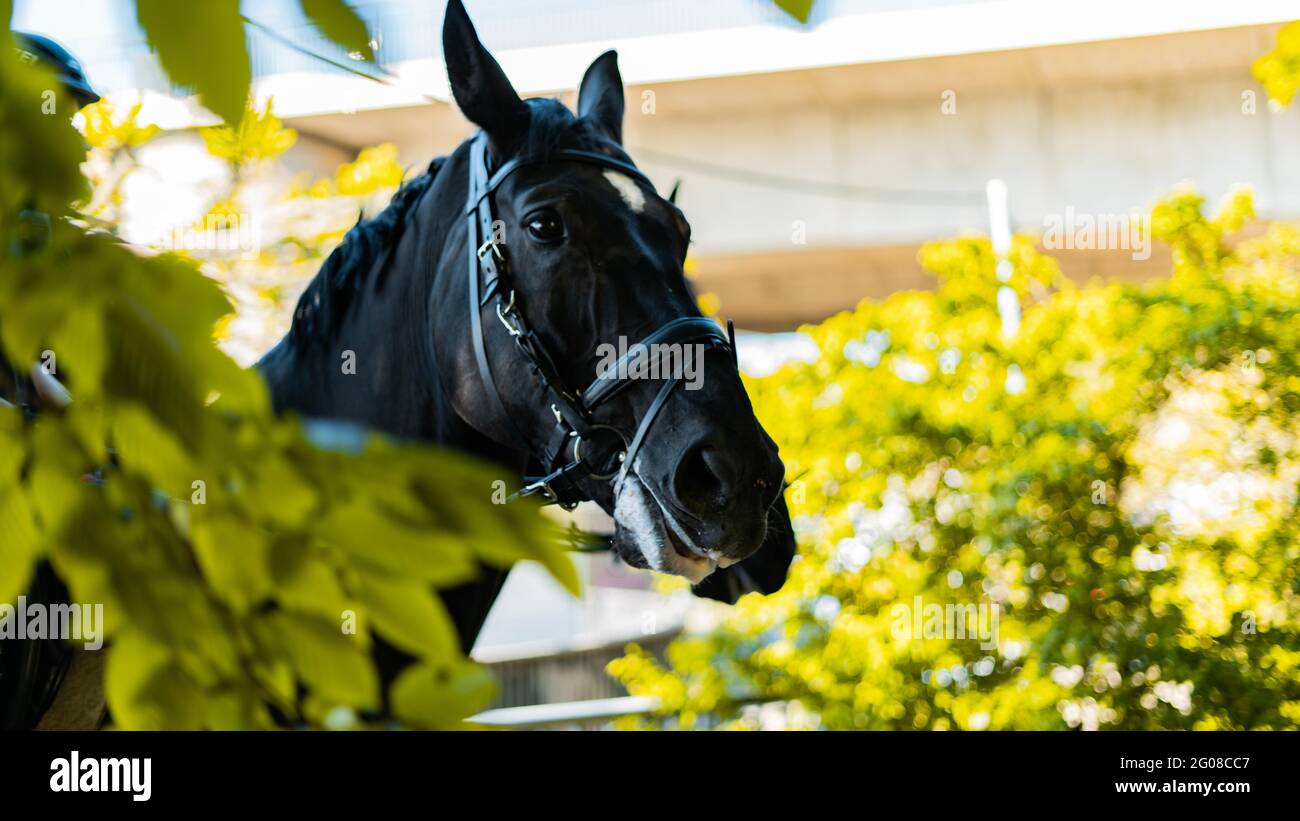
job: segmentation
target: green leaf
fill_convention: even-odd
[[[374,56],[364,21],[342,0],[299,0],[304,14],[322,34],[351,53],[361,54],[365,60],[373,62]]]
[[[6,488],[17,482],[23,465],[27,457],[27,450],[24,444],[22,435],[23,423],[23,414],[14,408],[0,408],[0,488]]]
[[[506,516],[501,516],[499,511],[477,511],[478,518],[464,523],[468,545],[477,556],[486,563],[505,568],[520,560],[533,560],[540,564],[569,592],[575,596],[581,596],[581,581],[571,556],[560,547],[561,541],[557,527],[546,520],[538,509],[520,504],[517,509],[508,512],[508,517],[524,511],[530,512],[536,517],[535,521],[518,523],[527,526],[528,530],[521,528],[512,531]]]
[[[368,489],[373,495],[349,502],[336,502],[314,525],[317,538],[341,549],[351,560],[392,574],[421,580],[443,587],[467,581],[477,574],[477,567],[462,543],[445,533],[431,532],[403,521],[391,510],[382,506],[381,498],[385,489],[377,486]]]
[[[84,394],[83,386],[89,391],[97,391],[105,368],[108,348],[105,341],[100,306],[83,304],[76,307],[65,316],[62,325],[52,339],[53,347],[59,362],[76,363],[75,367],[70,369],[70,378],[56,373],[60,379],[65,379],[74,396]]]
[[[173,497],[187,497],[197,471],[184,447],[169,430],[161,426],[147,410],[133,402],[123,402],[113,409],[111,426],[113,443],[117,449],[120,461],[131,469],[149,478],[158,489]]]
[[[340,620],[344,611],[356,609],[357,604],[346,595],[338,579],[335,569],[325,562],[310,556],[298,545],[287,539],[281,539],[271,546],[271,567],[277,601],[285,608],[323,617],[329,620]],[[360,632],[355,637],[365,642],[368,635]]]
[[[777,6],[801,23],[807,23],[810,16],[814,0],[774,0]]]
[[[18,210],[32,208],[54,215],[66,213],[69,202],[86,191],[86,179],[79,173],[79,164],[85,157],[84,147],[77,132],[66,117],[30,116],[40,110],[43,91],[57,87],[53,72],[47,66],[22,63],[7,42],[0,50],[0,135],[0,180],[0,222],[7,231],[14,229]],[[16,278],[6,275],[0,282],[0,292]],[[21,314],[16,311],[6,311],[9,319]],[[6,258],[7,267],[13,257]]]
[[[115,724],[122,729],[135,730],[183,729],[201,729],[204,724],[205,700],[203,691],[178,668],[172,655],[166,647],[135,633],[125,633],[114,638],[114,643],[108,650],[104,677],[105,697]]]
[[[205,710],[204,727],[215,730],[270,729],[276,726],[258,690],[249,686],[236,686],[205,694]]]
[[[416,665],[405,670],[390,688],[390,700],[394,714],[403,721],[415,726],[433,729],[456,727],[467,717],[483,710],[490,704],[496,689],[496,682],[487,671],[475,664],[465,662],[434,667],[429,665]]]
[[[377,674],[369,657],[354,638],[343,633],[339,624],[320,619],[287,612],[277,612],[262,621],[264,639],[291,659],[298,677],[323,701],[363,709],[374,709],[379,701],[379,683]]]
[[[150,44],[171,80],[177,84],[197,90],[202,104],[230,124],[238,124],[243,117],[251,79],[251,68],[238,0],[208,0],[198,3],[178,3],[173,0],[137,0],[137,18]]]
[[[277,454],[269,454],[259,465],[252,490],[246,501],[248,505],[276,526],[297,529],[302,528],[308,516],[316,507],[318,500],[316,491],[289,462]]]
[[[270,594],[272,586],[268,547],[264,535],[245,522],[225,515],[196,515],[192,519],[191,530],[195,556],[206,578],[217,592],[238,611],[244,611]]]
[[[68,430],[80,445],[93,465],[103,465],[109,461],[107,449],[105,416],[101,405],[82,401],[75,401],[64,412],[63,420]]]
[[[15,302],[13,316],[0,327],[0,344],[20,373],[25,373],[31,365],[39,361],[43,344],[53,329],[62,319],[62,312],[66,307],[66,302],[62,305],[50,294],[36,294],[27,299],[20,297]]]
[[[21,485],[14,484],[0,491],[0,569],[0,603],[12,602],[25,591],[30,580],[34,565],[41,552],[41,539],[37,530],[31,503]]]
[[[294,701],[296,693],[296,683],[292,667],[285,661],[279,658],[257,658],[250,663],[250,675],[258,686],[264,690],[273,704],[285,714],[290,716],[294,715]]]
[[[77,474],[59,469],[58,464],[41,454],[31,470],[29,480],[34,510],[39,516],[45,532],[52,538],[60,538],[76,506],[83,498],[89,487],[81,482]]]
[[[456,657],[460,652],[458,639],[451,621],[441,601],[430,586],[422,583],[372,576],[361,579],[359,595],[373,624],[373,629],[396,646],[421,658],[442,659]]]
[[[105,698],[117,724],[127,729],[145,729],[161,726],[163,716],[157,714],[157,707],[142,703],[141,695],[152,678],[171,664],[171,657],[166,647],[150,640],[138,633],[131,631],[117,636],[108,651],[104,676]]]

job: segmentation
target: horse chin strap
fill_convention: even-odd
[[[539,474],[524,477],[524,486],[507,500],[538,494],[568,510],[587,499],[574,481],[582,477],[613,482],[616,488],[630,469],[660,411],[680,379],[668,375],[629,440],[620,429],[593,421],[594,410],[630,386],[627,366],[645,350],[648,356],[670,344],[697,343],[730,351],[735,364],[734,329],[729,321],[726,334],[713,320],[685,315],[663,324],[601,373],[585,390],[569,389],[538,336],[526,325],[509,282],[510,273],[504,243],[495,236],[494,192],[511,173],[523,166],[562,162],[580,162],[615,170],[654,190],[653,184],[634,166],[603,154],[574,150],[554,150],[544,157],[520,155],[489,173],[486,136],[480,131],[471,141],[466,212],[468,239],[468,293],[472,340],[477,367],[495,413],[541,469]],[[495,303],[493,313],[546,391],[556,423],[540,455],[536,452],[504,404],[491,371],[485,341],[484,312],[490,301]]]

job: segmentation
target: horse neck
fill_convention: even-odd
[[[276,411],[292,410],[304,416],[347,420],[400,437],[444,445],[506,463],[517,462],[517,455],[504,451],[464,422],[452,406],[444,379],[431,346],[434,323],[461,320],[466,300],[461,257],[457,254],[440,267],[448,245],[463,248],[455,239],[463,229],[465,150],[458,151],[445,163],[429,191],[413,206],[383,273],[384,286],[378,290],[368,282],[331,338],[299,346],[290,333],[257,365],[267,379]],[[349,370],[349,355],[355,367]]]
[[[521,471],[528,459],[527,454],[502,445],[480,434],[459,415],[450,398],[453,393],[466,387],[463,378],[446,369],[455,366],[456,352],[450,349],[440,353],[435,350],[435,339],[468,341],[470,337],[467,280],[465,271],[468,238],[465,214],[469,152],[467,140],[447,159],[416,215],[423,228],[423,239],[405,234],[402,243],[411,242],[410,250],[421,273],[419,289],[408,297],[423,305],[425,318],[420,344],[428,356],[430,380],[434,397],[431,420],[437,432],[432,440]],[[483,394],[476,371],[469,379],[468,393]]]

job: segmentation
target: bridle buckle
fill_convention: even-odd
[[[494,238],[489,238],[477,249],[477,258],[482,261],[486,253],[490,250],[499,262],[504,262],[504,256],[499,245]]]
[[[498,318],[509,334],[513,337],[517,338],[521,337],[523,333],[521,328],[517,323],[513,323],[506,317],[513,315],[515,303],[515,292],[511,289],[507,304],[503,307],[499,298],[496,305],[496,311]]]

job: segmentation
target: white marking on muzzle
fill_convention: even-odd
[[[669,546],[664,529],[668,524],[662,519],[663,513],[633,470],[626,473],[616,489],[614,516],[616,523],[628,532],[651,568],[657,571],[684,577],[696,585],[716,569],[717,563],[711,559],[683,557]],[[656,520],[655,511],[660,513],[660,518]]]

